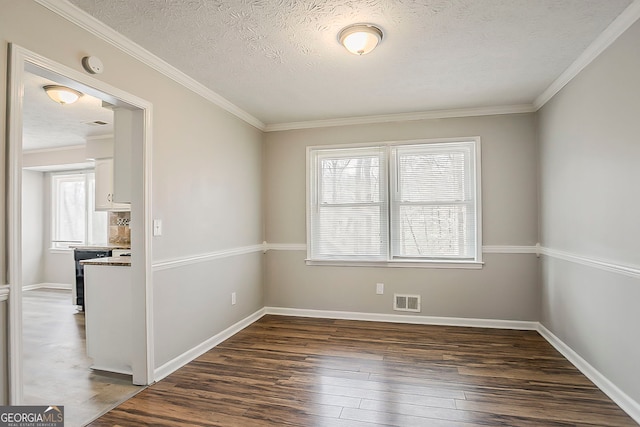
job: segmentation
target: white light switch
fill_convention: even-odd
[[[382,283],[377,283],[376,286],[376,294],[382,295],[383,293],[384,295],[384,284]]]
[[[162,220],[156,219],[154,220],[153,221],[153,236],[161,236],[162,234]]]

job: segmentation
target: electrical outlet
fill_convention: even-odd
[[[376,294],[380,295],[384,294],[384,283],[377,283],[376,286]]]
[[[231,304],[234,305],[236,304],[236,292],[232,292],[231,297]]]

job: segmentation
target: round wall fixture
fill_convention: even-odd
[[[357,55],[363,55],[372,51],[379,43],[383,39],[383,34],[381,29],[371,24],[356,24],[347,27],[341,30],[338,37],[341,44],[350,52]]]
[[[82,63],[83,67],[88,73],[93,74],[99,74],[103,72],[103,65],[102,61],[98,58],[94,56],[87,56],[82,59]]]

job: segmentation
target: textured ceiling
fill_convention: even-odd
[[[385,114],[421,112],[446,109],[531,104],[594,40],[633,0],[240,0],[69,0],[75,5],[267,124]],[[384,30],[384,40],[373,53],[360,57],[348,53],[336,42],[340,28],[359,22],[374,23]]]
[[[43,89],[43,86],[57,83],[42,77],[26,72],[24,81],[23,116],[23,150],[27,151],[85,144],[86,138],[113,134],[113,110],[102,108],[102,101],[98,99],[85,94],[75,104],[62,105],[50,100]],[[95,126],[95,121],[107,122],[107,125]]]
[[[532,103],[632,1],[627,0],[234,0],[70,0],[77,6],[267,124],[385,114]],[[357,22],[375,23],[384,30],[384,40],[373,53],[360,57],[348,53],[336,40],[341,28]]]

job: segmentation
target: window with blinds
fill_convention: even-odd
[[[72,245],[105,244],[108,240],[108,213],[95,211],[95,174],[91,172],[72,172],[51,174],[51,249],[67,249]]]
[[[445,141],[414,141],[402,144],[390,143],[373,147],[309,148],[308,229],[308,259],[313,261],[430,262],[481,262],[479,180],[479,138],[465,140]]]

